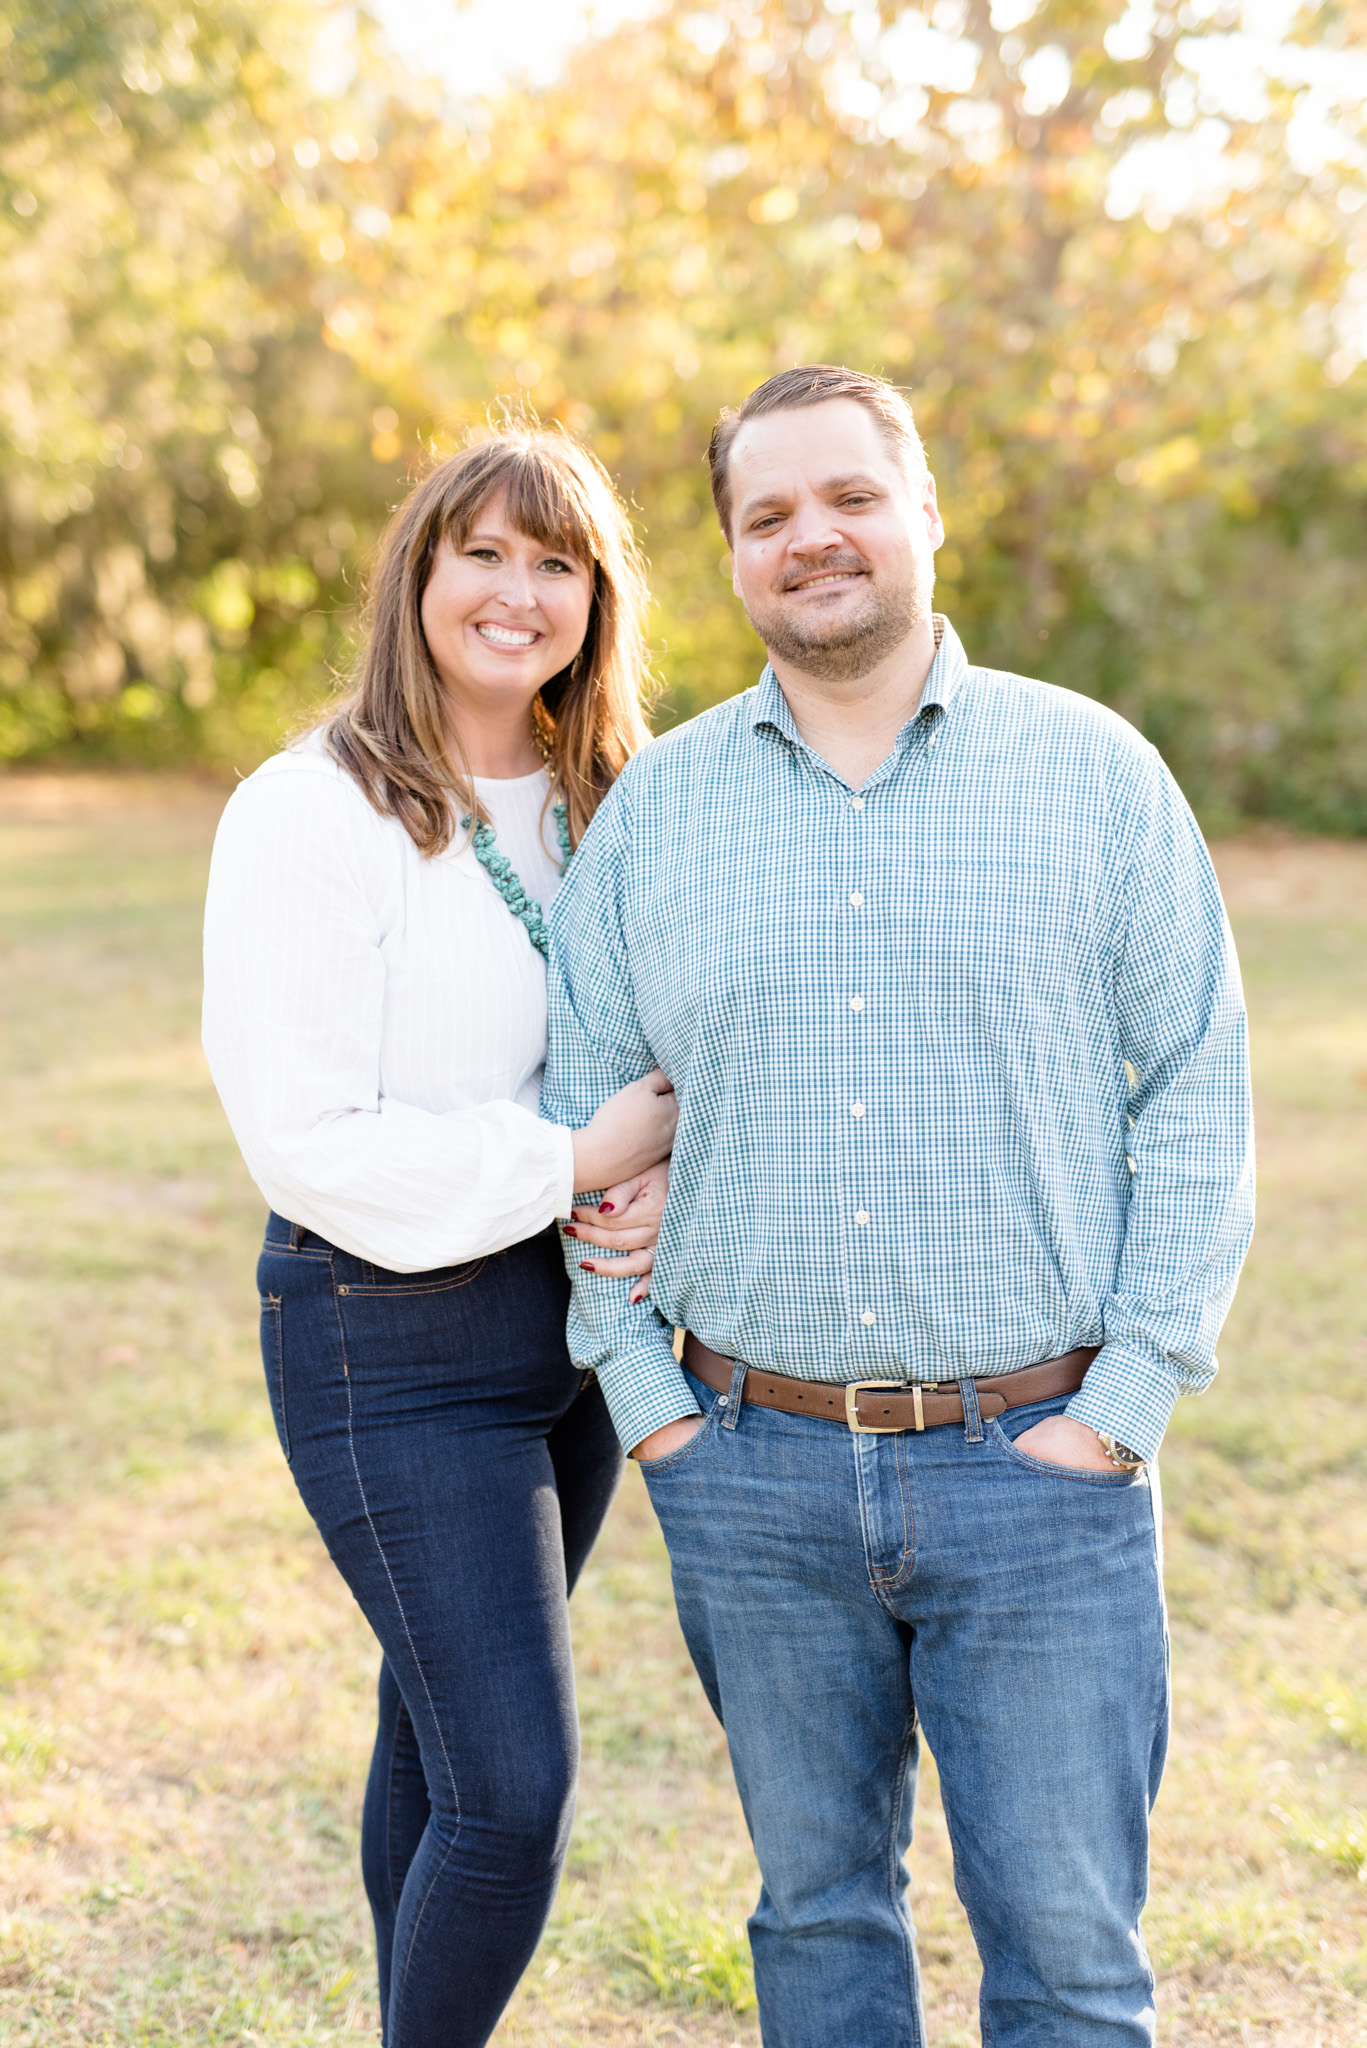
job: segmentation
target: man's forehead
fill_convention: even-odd
[[[741,461],[748,467],[780,461],[806,466],[808,460],[838,460],[833,451],[845,449],[847,463],[865,465],[875,461],[880,468],[887,455],[886,442],[877,421],[866,407],[848,398],[836,398],[809,406],[784,408],[746,420],[737,431],[731,450],[732,462]]]

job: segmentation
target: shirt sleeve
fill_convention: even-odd
[[[356,794],[328,772],[303,770],[247,782],[229,800],[215,841],[205,920],[203,1041],[213,1079],[251,1175],[274,1209],[356,1255],[398,1272],[423,1271],[484,1255],[537,1232],[569,1207],[573,1173],[572,1136],[510,1100],[434,1113],[386,1096],[380,1086],[386,974],[383,946],[387,928],[401,912],[401,886],[391,874],[380,823],[358,810]]]
[[[1215,1346],[1253,1232],[1254,1158],[1246,1015],[1234,946],[1213,870],[1195,821],[1169,772],[1150,752],[1150,769],[1129,804],[1114,987],[1122,1050],[1133,1076],[1127,1147],[1131,1170],[1128,1215],[1113,1291],[1104,1304],[1104,1345],[1066,1412],[1150,1458],[1155,1454],[1178,1395],[1205,1391],[1216,1371]]]
[[[619,782],[600,810],[574,858],[552,911],[549,968],[549,1046],[541,1103],[543,1115],[577,1129],[586,1123],[605,1099],[658,1064],[640,1022],[622,933],[622,883],[630,848],[630,817],[625,786]],[[596,1371],[620,1440],[628,1451],[665,1423],[701,1412],[673,1352],[673,1332],[650,1303],[629,1304],[630,1288],[617,1278],[581,1272],[582,1247],[566,1239],[566,1258],[573,1285],[567,1340],[576,1366]]]

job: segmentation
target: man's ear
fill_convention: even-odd
[[[739,580],[734,549],[730,549],[731,571],[731,578],[733,592],[739,600],[742,596]]]
[[[929,536],[932,547],[936,549],[943,544],[945,537],[945,528],[938,508],[934,475],[927,472],[924,486],[922,503],[927,520]]]

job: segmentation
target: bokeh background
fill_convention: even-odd
[[[375,12],[305,0],[0,0],[0,2048],[312,2048],[376,2038],[375,1981],[356,1849],[378,1656],[291,1487],[261,1384],[253,1269],[264,1214],[217,1105],[198,1044],[199,930],[210,843],[229,786],[323,700],[348,656],[369,548],[412,473],[500,406],[529,406],[588,438],[627,491],[652,563],[660,724],[752,681],[760,652],[732,599],[702,460],[715,409],[796,358],[834,358],[901,379],[920,414],[949,522],[939,594],[976,658],[1038,673],[1109,701],[1164,750],[1209,831],[1250,999],[1262,1218],[1208,1399],[1180,1403],[1162,1458],[1176,1719],[1146,1919],[1166,2048],[1364,2048],[1367,2035],[1367,898],[1367,10],[1366,1],[936,0],[926,8],[739,0],[708,8],[646,0],[374,0]],[[758,1884],[724,1749],[678,1636],[662,1541],[633,1468],[572,1605],[585,1764],[569,1864],[550,1927],[497,2038],[499,2048],[758,2048],[744,1921]],[[912,1885],[933,2048],[974,2048],[977,1971],[929,1758],[918,1802]]]
[[[940,594],[975,656],[1100,695],[1158,743],[1208,825],[1265,817],[1336,834],[1367,827],[1367,211],[1367,15],[1362,0],[931,0],[927,7],[820,0],[612,1],[594,18],[538,0],[380,0],[381,13],[311,0],[0,0],[0,756],[253,766],[327,689],[346,653],[367,552],[412,471],[497,404],[528,403],[588,438],[630,496],[653,565],[662,721],[687,715],[753,679],[759,650],[730,598],[701,458],[717,407],[797,359],[832,359],[897,377],[913,397],[949,518]]]

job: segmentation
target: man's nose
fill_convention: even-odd
[[[814,502],[798,506],[787,548],[787,553],[797,556],[825,551],[843,546],[843,537],[833,522],[828,508]]]

